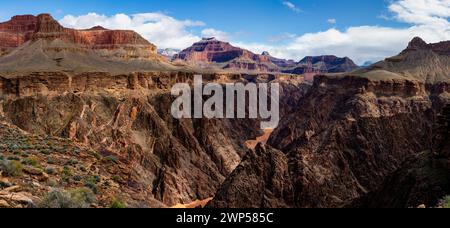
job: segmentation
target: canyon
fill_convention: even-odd
[[[448,113],[449,93],[446,81],[449,77],[448,64],[439,64],[448,60],[447,51],[440,49],[436,52],[433,48],[437,45],[429,44],[414,50],[408,49],[399,55],[373,65],[368,69],[341,75],[316,77],[312,86],[298,105],[303,107],[286,116],[272,134],[266,145],[259,144],[254,151],[246,155],[241,163],[227,179],[208,206],[224,208],[299,207],[313,208],[322,207],[397,207],[402,208],[423,205],[433,206],[449,192],[448,180],[449,156],[437,156],[430,152],[433,145],[433,137],[438,131],[439,151],[445,150],[448,141],[442,141],[448,133],[445,114],[441,115],[440,131],[436,130],[436,117],[438,113]],[[423,68],[431,69],[427,73],[433,79],[421,77],[420,74],[410,77],[412,71],[421,73]],[[440,59],[433,66],[427,64],[434,59]],[[420,38],[415,38],[409,46],[413,46]],[[438,46],[446,47],[445,41]]]
[[[422,204],[431,207],[437,206],[439,199],[450,194],[448,128],[450,96],[449,41],[429,45],[419,38],[414,38],[406,49],[398,55],[359,70],[350,59],[332,56],[308,57],[299,62],[278,59],[267,53],[258,55],[214,39],[204,39],[173,57],[186,63],[178,65],[157,54],[157,48],[134,32],[111,30],[99,27],[86,30],[62,28],[48,13],[36,16],[18,16],[0,25],[1,56],[0,63],[0,207],[58,207],[49,203],[54,193],[75,194],[93,192],[94,198],[73,207],[110,207],[119,201],[127,207],[296,208],[349,207],[416,207]],[[260,130],[261,119],[175,119],[170,111],[174,98],[170,90],[177,83],[193,84],[195,75],[203,74],[203,82],[224,85],[228,83],[277,83],[281,86],[279,104],[281,121],[277,128]],[[288,67],[304,71],[299,75],[284,73],[280,69]],[[304,72],[318,74],[308,79]]]

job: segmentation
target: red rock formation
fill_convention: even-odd
[[[23,15],[21,16],[14,16],[9,22],[0,23],[0,48],[5,50],[17,47],[24,43],[26,40],[30,39],[32,34],[36,27],[37,22],[37,18],[31,15]]]
[[[59,39],[77,44],[89,49],[100,51],[103,56],[111,57],[130,58],[154,58],[157,54],[156,46],[150,43],[134,31],[122,30],[109,30],[102,27],[98,26],[85,30],[80,30],[65,28],[62,26],[48,14],[41,14],[36,17],[32,15],[15,16],[9,21],[0,24],[0,49],[7,50],[18,47],[30,40],[45,39]]]
[[[247,50],[232,46],[230,43],[220,41],[214,38],[204,38],[202,41],[195,43],[190,47],[184,50],[174,57],[175,60],[182,60],[193,63],[201,62],[206,63],[214,63],[223,64],[221,67],[225,69],[244,70],[270,72],[279,71],[278,67],[271,62],[269,56],[255,54]]]

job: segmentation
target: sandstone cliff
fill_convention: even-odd
[[[134,31],[110,30],[100,27],[96,27],[86,30],[76,30],[63,27],[48,14],[42,14],[37,16],[29,15],[16,16],[11,18],[11,20],[0,24],[0,48],[6,50],[10,51],[14,48],[16,48],[31,40],[44,39],[50,40],[59,39],[70,43],[74,43],[88,49],[94,50],[102,56],[109,57],[113,57],[125,59],[133,59],[137,58],[148,59],[155,59],[157,56],[156,46],[150,43]]]

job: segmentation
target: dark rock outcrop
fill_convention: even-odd
[[[222,185],[215,198],[208,206],[212,208],[283,208],[294,207],[294,187],[292,182],[288,163],[288,159],[285,154],[268,146],[259,144],[254,151],[249,151],[241,163]]]
[[[318,76],[308,93],[299,104],[302,108],[284,118],[267,143],[276,149],[269,152],[275,154],[283,153],[282,160],[287,159],[287,167],[283,166],[283,170],[289,170],[289,176],[277,179],[293,187],[281,196],[267,195],[263,200],[280,205],[287,205],[284,196],[294,196],[288,207],[344,207],[379,189],[389,177],[402,168],[409,157],[413,157],[430,148],[433,119],[432,103],[428,96],[424,84],[418,82],[405,80],[393,81],[373,81],[369,79],[354,77],[336,77]],[[211,205],[223,207],[254,207],[255,203],[244,204],[250,200],[235,202],[236,189],[259,189],[259,185],[247,186],[248,181],[239,181],[254,178],[255,174],[249,171],[256,168],[243,160],[242,167],[237,169],[222,186]],[[238,197],[256,200],[254,191],[247,192],[241,191]],[[270,163],[270,156],[266,156],[265,162]]]

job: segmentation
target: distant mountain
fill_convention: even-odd
[[[445,41],[437,43],[428,44],[419,37],[415,37],[409,44],[407,48],[398,55],[388,58],[383,61],[374,64],[367,68],[355,72],[355,74],[373,78],[385,79],[386,78],[404,78],[417,80],[431,84],[445,81],[446,82],[450,82],[450,41]]]
[[[174,67],[157,54],[155,46],[133,31],[119,30],[109,30],[99,26],[84,30],[69,29],[62,26],[47,13],[36,16],[31,15],[15,16],[9,22],[0,23],[0,48],[2,55],[0,59],[0,72],[28,72],[51,71],[79,72],[100,71],[120,73],[141,70],[170,69]]]
[[[260,55],[269,57],[269,60],[276,65],[281,68],[285,68],[292,67],[296,65],[296,62],[293,60],[289,60],[277,58],[270,55],[269,52],[265,51]]]
[[[29,15],[21,15],[12,17],[11,20],[0,24],[0,53],[6,54],[29,41],[34,41],[40,39],[58,39],[63,41],[80,45],[80,47],[92,50],[102,56],[109,57],[115,57],[125,59],[135,59],[139,58],[146,59],[154,59],[157,54],[156,46],[152,44],[135,32],[126,30],[109,30],[99,26],[84,30],[78,30],[66,28],[62,26],[48,14],[42,14],[37,16]]]
[[[237,71],[248,71],[271,72],[279,72],[279,67],[271,62],[268,56],[255,54],[247,50],[236,47],[227,42],[220,41],[214,38],[203,38],[202,40],[194,44],[190,47],[182,51],[178,54],[174,56],[174,60],[181,60],[197,65],[211,64],[218,68],[223,69]]]
[[[347,57],[341,58],[331,55],[326,55],[324,56],[309,56],[304,58],[293,67],[283,70],[283,72],[288,73],[296,74],[321,73],[334,73],[349,72],[355,70],[359,68],[351,59]]]
[[[170,60],[173,59],[174,56],[181,52],[181,50],[177,49],[169,48],[165,48],[167,49],[158,49],[158,54],[162,55],[162,56],[166,57]]]

